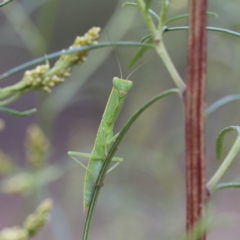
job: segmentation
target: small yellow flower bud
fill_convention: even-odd
[[[14,227],[10,228],[6,228],[4,229],[0,232],[0,240],[27,240],[28,238],[28,234],[26,230],[18,227]]]

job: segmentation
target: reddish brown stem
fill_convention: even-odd
[[[187,231],[189,232],[202,215],[206,197],[206,191],[205,184],[206,186],[205,169],[205,118],[204,116],[205,100],[206,70],[206,26],[207,18],[206,14],[207,8],[207,0],[190,0],[190,28],[188,42],[188,61],[187,86],[185,104],[186,134],[186,177],[187,199]],[[204,240],[205,236],[200,239]]]

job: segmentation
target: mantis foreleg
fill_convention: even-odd
[[[77,156],[89,158],[97,160],[103,160],[101,157],[86,153],[78,152],[74,152],[70,151],[69,150],[68,155],[72,157],[75,156]],[[115,157],[113,157],[112,161],[121,162],[123,161],[123,158]],[[85,165],[84,168],[86,168]]]

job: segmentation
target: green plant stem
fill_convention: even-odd
[[[104,163],[96,183],[96,187],[95,187],[91,201],[89,207],[85,223],[84,231],[83,236],[83,240],[88,240],[88,238],[90,230],[94,212],[101,187],[99,186],[103,186],[103,182],[112,159],[114,155],[118,148],[118,147],[126,133],[135,121],[141,114],[143,112],[154,103],[159,100],[166,96],[177,93],[179,93],[179,89],[170,89],[160,94],[153,98],[148,102],[144,105],[136,112],[133,115],[128,121],[120,132],[118,136],[112,146],[109,152],[107,157],[104,161]]]
[[[161,36],[154,23],[149,13],[150,12],[146,12],[146,6],[143,0],[136,0],[136,2],[140,11],[141,12],[147,26],[152,35],[153,37],[154,35],[154,40],[160,40]]]
[[[160,13],[159,23],[158,28],[159,32],[162,32],[166,21],[168,9],[169,4],[169,0],[162,0],[162,3]]]
[[[153,22],[153,21],[150,16],[149,12],[145,11],[146,7],[144,1],[142,0],[136,0],[138,6],[142,14],[146,24],[153,37],[153,40],[155,44],[155,49],[158,54],[162,59],[174,82],[178,88],[181,92],[181,96],[182,95],[186,88],[186,86],[184,82],[181,78],[174,65],[169,56],[162,39],[163,30],[164,30],[162,27],[166,18],[169,1],[168,0],[164,0],[162,3],[161,13],[160,18],[159,28],[157,29]]]
[[[0,111],[5,113],[11,115],[19,117],[23,117],[28,116],[36,112],[37,110],[35,108],[30,110],[22,111],[23,112],[17,111],[9,108],[1,107],[0,105]]]
[[[16,93],[22,90],[23,87],[24,89],[25,85],[25,84],[21,81],[17,83],[7,87],[3,88],[0,89],[0,99],[2,99],[10,96],[11,95]]]
[[[165,65],[175,84],[181,92],[183,94],[186,88],[186,84],[183,81],[181,77],[175,67],[172,61],[169,56],[164,44],[162,40],[156,47],[156,50],[158,54],[162,59]]]
[[[23,95],[23,92],[20,92],[16,93],[10,97],[4,100],[0,101],[0,106],[5,106],[15,101]]]
[[[239,134],[233,145],[231,149],[221,165],[213,176],[210,180],[207,185],[209,192],[211,193],[215,190],[216,186],[219,182],[220,180],[223,176],[231,164],[239,151],[240,141],[240,137]]]

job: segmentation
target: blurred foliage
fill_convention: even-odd
[[[20,120],[10,116],[1,115],[5,122],[5,128],[1,133],[1,147],[4,153],[10,156],[20,169],[28,174],[30,170],[24,165],[25,153],[23,140],[28,126],[35,121],[39,124],[52,144],[49,160],[59,170],[42,170],[36,176],[38,180],[44,182],[39,189],[26,196],[16,197],[1,195],[1,215],[6,217],[0,219],[0,228],[21,224],[24,217],[43,199],[50,196],[56,205],[53,211],[50,226],[40,233],[35,239],[73,240],[81,236],[85,219],[82,210],[82,195],[85,170],[74,163],[67,156],[67,150],[90,152],[92,148],[101,117],[112,86],[112,77],[120,75],[116,59],[110,48],[92,51],[86,63],[74,69],[71,77],[66,84],[60,85],[51,95],[41,94],[29,94],[13,104],[13,108],[31,108],[35,107],[39,110],[36,115]],[[160,239],[178,239],[184,232],[185,205],[184,150],[184,133],[183,108],[176,95],[154,105],[137,120],[123,141],[117,155],[124,158],[124,162],[107,177],[98,202],[90,239]],[[77,35],[81,35],[92,26],[100,26],[103,30],[99,41],[107,40],[106,28],[112,41],[119,40],[127,40],[140,41],[148,32],[136,8],[121,8],[123,1],[103,1],[23,0],[16,0],[0,9],[0,30],[1,34],[0,45],[0,65],[1,73],[24,62],[64,48],[69,45]],[[239,94],[240,85],[239,81],[240,39],[220,33],[208,32],[208,64],[207,105],[227,95]],[[148,63],[136,71],[131,77],[134,83],[121,115],[116,124],[117,133],[132,113],[153,96],[173,86],[170,76],[155,53],[150,50],[143,56],[142,61],[150,59]],[[231,125],[239,125],[240,113],[237,109],[240,102],[234,101],[212,114],[207,120],[207,156],[208,162],[207,171],[209,178],[219,166],[215,154],[215,141],[219,132],[225,127]],[[219,18],[209,18],[209,26],[223,27],[236,31],[240,31],[239,17],[240,5],[238,0],[211,0],[209,4],[209,10],[218,13]],[[163,37],[169,53],[182,77],[185,78],[186,68],[186,49],[187,31],[168,32]],[[219,191],[213,198],[211,205],[216,211],[239,213],[240,192],[236,190]],[[237,239],[240,233],[239,220],[234,225],[218,228],[210,234],[209,239]],[[137,49],[120,47],[116,49],[125,77],[127,66]],[[171,0],[169,17],[187,13],[187,0]],[[235,161],[223,180],[230,181],[239,174],[239,162]],[[231,134],[226,139],[224,149],[229,149],[235,139]],[[182,19],[175,23],[170,23],[169,26],[187,26],[187,19]],[[161,1],[153,0],[150,7],[158,12]],[[1,85],[17,82],[21,76],[17,74]],[[55,175],[58,181],[46,181]]]

